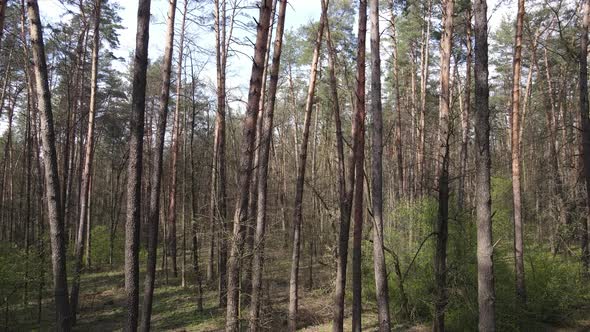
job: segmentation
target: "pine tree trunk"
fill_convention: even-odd
[[[171,69],[174,38],[174,25],[177,1],[175,0],[169,0],[169,5],[167,17],[167,30],[164,55],[161,75],[162,79],[162,84],[159,97],[159,102],[157,123],[157,127],[155,137],[155,150],[153,154],[151,173],[151,185],[149,195],[148,224],[148,249],[146,267],[146,274],[144,284],[144,294],[141,312],[140,330],[149,332],[150,328],[153,299],[154,285],[156,277],[158,234],[160,211],[161,178],[162,176],[164,143],[169,102]]]
[[[344,300],[346,284],[346,273],[348,258],[348,247],[350,228],[350,219],[352,195],[354,180],[354,169],[355,147],[358,146],[356,138],[357,136],[357,124],[353,121],[352,128],[352,150],[349,160],[349,166],[348,181],[346,177],[346,171],[342,128],[338,92],[337,79],[335,74],[336,56],[331,36],[329,23],[327,21],[326,26],[326,40],[328,51],[328,67],[330,83],[330,93],[334,115],[334,119],[336,130],[336,144],[338,163],[337,162],[338,176],[339,212],[339,224],[338,247],[336,253],[337,264],[336,281],[334,294],[333,317],[332,331],[337,332],[343,332],[344,310]],[[346,183],[349,182],[348,189]]]
[[[125,331],[136,331],[138,326],[139,284],[139,237],[140,233],[142,164],[146,87],[146,74],[148,62],[149,24],[151,0],[139,0],[136,41],[136,47],[134,59],[132,79],[132,104],[130,124],[130,133],[127,181],[126,226],[125,253],[125,283],[127,318],[125,326]]]
[[[82,265],[82,259],[87,227],[87,222],[89,218],[89,207],[90,185],[92,170],[94,146],[94,134],[97,103],[98,77],[98,60],[100,45],[100,26],[101,8],[102,0],[96,0],[95,4],[94,27],[92,58],[91,81],[90,104],[88,119],[88,127],[86,139],[86,148],[84,154],[84,162],[80,195],[80,205],[79,220],[77,232],[77,237],[75,249],[75,262],[73,282],[70,299],[72,319],[72,325],[76,324]]]
[[[63,215],[60,209],[61,204],[60,197],[59,180],[52,108],[42,28],[39,12],[38,2],[34,0],[27,0],[27,10],[29,21],[29,30],[32,46],[33,68],[35,77],[37,101],[41,121],[41,140],[44,159],[45,183],[45,193],[48,219],[50,228],[51,253],[53,273],[56,315],[57,321],[56,326],[57,330],[66,331],[71,331],[71,316],[68,295],[66,264],[66,252],[65,245]]]
[[[520,303],[524,305],[526,300],[524,261],[523,224],[522,220],[520,158],[520,89],[522,36],[525,5],[525,0],[518,0],[518,11],[516,24],[514,50],[513,67],[511,125],[511,155],[512,177],[513,207],[514,237],[514,244],[516,291]]]
[[[196,116],[195,98],[196,80],[192,54],[188,53],[192,56],[189,57],[191,66],[191,125],[189,147],[190,151],[189,156],[190,160],[191,192],[191,204],[192,208],[191,221],[192,243],[193,251],[193,268],[196,280],[197,296],[197,310],[201,313],[203,310],[203,300],[202,277],[202,273],[199,266],[200,262],[200,252],[199,254],[200,244],[198,218],[198,196],[197,192],[198,186],[197,181],[194,150],[194,132]]]
[[[301,145],[299,150],[294,208],[293,223],[293,246],[290,277],[289,298],[288,331],[292,332],[296,330],[297,326],[298,294],[299,283],[298,278],[300,255],[301,237],[301,226],[303,217],[302,213],[303,207],[303,195],[305,179],[305,174],[309,136],[311,120],[311,114],[313,107],[315,90],[321,46],[326,17],[327,13],[323,9],[316,37],[312,61],[305,109],[304,130],[302,136]]]
[[[361,258],[363,215],[364,168],[365,130],[365,67],[367,8],[367,0],[360,0],[359,5],[359,20],[358,33],[357,56],[356,81],[355,120],[358,124],[357,129],[358,138],[356,150],[355,165],[354,193],[352,214],[353,220],[352,284],[353,296],[352,311],[352,331],[357,332],[362,330],[361,316],[362,306],[362,287]]]
[[[393,52],[393,78],[395,86],[395,106],[397,121],[395,133],[395,141],[398,169],[397,193],[398,198],[402,198],[406,193],[406,183],[404,177],[403,151],[402,132],[401,104],[402,104],[401,98],[400,85],[399,59],[397,37],[396,25],[395,24],[396,20],[394,10],[394,0],[391,3],[391,32]]]
[[[579,93],[579,102],[582,131],[582,141],[583,163],[584,174],[586,183],[586,189],[588,197],[587,207],[590,211],[590,120],[588,114],[589,109],[588,92],[588,63],[587,58],[588,50],[588,33],[590,21],[590,0],[585,0],[583,4],[583,18],[582,23],[579,60],[580,64]],[[582,260],[584,271],[588,279],[590,275],[589,267],[590,263],[590,254],[588,236],[588,222],[590,217],[582,218],[581,236],[582,246]]]
[[[208,281],[212,281],[214,272],[214,259],[216,236],[218,243],[218,294],[220,307],[224,307],[226,303],[226,288],[227,240],[228,236],[226,206],[227,208],[226,186],[225,145],[226,138],[225,127],[226,94],[225,79],[227,55],[226,32],[226,0],[221,0],[221,9],[219,0],[215,0],[216,63],[217,77],[217,107],[213,153],[213,166],[211,176],[211,196],[209,217],[211,232],[207,277]]]
[[[88,208],[86,225],[85,254],[84,253],[86,268],[91,270],[91,262],[92,264],[91,255],[91,249],[92,235],[91,231],[92,227],[92,211],[93,205],[92,196],[93,192],[94,180],[95,174],[94,176],[95,171],[93,171],[93,174],[91,174],[89,182],[88,201]]]
[[[260,5],[260,15],[258,21],[255,51],[251,74],[246,115],[244,119],[243,138],[240,149],[241,153],[239,173],[238,193],[239,193],[234,216],[233,227],[233,237],[231,243],[230,254],[227,265],[227,300],[226,331],[239,331],[238,317],[239,313],[239,269],[244,235],[242,227],[246,221],[247,215],[250,183],[252,176],[252,168],[254,156],[255,135],[262,84],[262,79],[271,14],[272,0],[264,0]]]
[[[489,90],[488,81],[488,45],[487,0],[477,0],[473,3],[475,15],[474,27],[475,33],[475,122],[476,144],[475,152],[476,170],[476,204],[477,238],[478,285],[479,331],[495,331],[495,296],[494,283],[491,193],[490,179],[491,175]]]
[[[461,129],[460,163],[459,176],[459,186],[457,196],[457,205],[460,212],[465,208],[465,182],[467,175],[468,152],[470,124],[471,102],[471,86],[472,56],[472,28],[471,24],[472,16],[472,9],[469,7],[466,14],[466,47],[467,49],[465,71],[465,80],[463,110],[460,115]]]
[[[4,28],[5,15],[6,13],[7,1],[4,1],[0,2],[0,46],[2,41]]]
[[[380,32],[379,27],[379,0],[370,0],[369,6],[370,10],[371,36],[370,44],[371,48],[371,103],[372,129],[371,133],[372,149],[371,185],[373,216],[373,257],[379,325],[379,331],[386,332],[391,331],[391,325],[389,309],[389,291],[386,264],[384,255],[383,212],[383,126],[381,92]],[[398,128],[401,132],[400,115],[401,110],[398,103],[397,109],[398,115]],[[398,185],[404,188],[403,173],[401,173]],[[401,155],[401,133],[398,149]],[[398,99],[399,103],[399,86],[396,84]],[[403,161],[398,155],[398,163]]]
[[[556,240],[553,247],[555,255],[562,241],[567,245],[568,238],[566,236],[569,223],[568,211],[568,207],[566,203],[567,198],[565,194],[563,182],[560,171],[559,162],[559,139],[557,135],[558,127],[558,112],[556,109],[556,103],[554,95],[554,89],[552,83],[551,69],[549,63],[547,50],[545,47],[544,52],[545,73],[547,85],[546,100],[549,105],[546,108],[547,129],[549,134],[549,152],[552,177],[553,177],[553,192],[557,201],[558,219],[559,223],[556,227],[558,231]]]
[[[184,44],[187,5],[189,0],[185,0],[182,19],[178,55],[178,62],[176,82],[176,94],[177,98],[175,106],[174,118],[172,134],[171,159],[171,163],[170,172],[171,174],[168,213],[168,219],[167,221],[170,226],[167,241],[171,259],[172,259],[172,268],[174,277],[178,277],[177,258],[176,209],[177,175],[179,142],[180,120],[180,110],[182,86],[182,71]]]
[[[280,66],[280,62],[287,4],[287,0],[282,0],[279,7],[274,50],[270,72],[270,78],[268,95],[268,99],[262,120],[262,127],[260,141],[260,148],[258,160],[258,184],[257,189],[258,193],[257,202],[256,227],[254,238],[254,248],[252,264],[252,293],[250,307],[250,330],[254,332],[259,329],[260,309],[262,294],[262,275],[264,260],[264,249],[267,209],[268,174],[270,149],[271,145],[275,104],[278,85],[278,78]]]
[[[450,122],[449,116],[450,110],[450,65],[453,30],[453,22],[454,0],[445,0],[443,4],[442,33],[440,50],[441,56],[440,87],[438,145],[436,150],[438,186],[438,214],[436,224],[437,237],[434,261],[435,283],[435,306],[433,326],[433,331],[445,332],[445,312],[448,299],[446,280],[447,276],[447,250],[449,202],[449,156]]]
[[[252,296],[253,274],[253,267],[254,245],[254,238],[256,230],[258,203],[258,185],[260,181],[259,169],[260,167],[260,158],[262,141],[261,139],[263,127],[263,119],[267,96],[267,81],[269,70],[269,64],[271,53],[272,38],[277,0],[274,0],[272,5],[271,16],[272,17],[267,38],[267,44],[261,88],[261,95],[259,103],[258,118],[255,141],[255,152],[253,166],[254,170],[250,184],[248,215],[247,221],[244,227],[245,237],[244,260],[242,264],[243,268],[242,286],[241,305],[247,305],[251,302]]]
[[[420,108],[419,133],[418,155],[417,170],[418,175],[417,178],[418,192],[421,197],[424,193],[426,172],[425,147],[425,137],[426,97],[427,88],[429,73],[429,54],[430,34],[432,10],[432,0],[428,0],[427,11],[425,15],[426,27],[423,31],[421,51],[421,71],[420,94]]]
[[[74,221],[70,222],[71,218],[79,222],[79,218],[72,218],[71,206],[74,198],[72,194],[72,189],[74,182],[74,175],[76,155],[75,141],[76,135],[76,122],[81,121],[79,118],[82,113],[83,97],[84,66],[87,52],[85,48],[89,27],[86,21],[82,21],[83,27],[77,40],[75,62],[75,71],[73,74],[73,84],[69,87],[72,92],[68,99],[68,105],[66,113],[66,124],[65,143],[63,144],[61,181],[62,199],[62,206],[60,207],[64,216],[64,224],[67,240],[69,232],[70,237],[78,234],[67,230]],[[77,208],[73,216],[80,212]],[[80,133],[80,139],[83,134]]]

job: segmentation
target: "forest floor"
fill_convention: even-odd
[[[182,256],[178,258],[179,276],[175,278],[170,270],[167,275],[159,268],[156,283],[152,319],[152,331],[223,331],[225,312],[219,308],[216,287],[209,285],[203,280],[203,311],[197,311],[197,297],[196,278],[192,269],[190,252],[187,250],[187,260],[186,287],[181,287],[180,270]],[[125,309],[124,274],[121,266],[112,271],[90,271],[82,275],[79,314],[74,331],[108,331],[121,330],[125,319]],[[299,327],[304,331],[329,331],[331,327],[333,268],[323,261],[329,261],[329,256],[314,258],[311,271],[307,255],[302,255],[300,274]],[[287,326],[287,312],[291,248],[282,248],[282,241],[272,241],[267,250],[263,289],[263,310],[262,325],[269,331],[285,330]],[[41,320],[38,322],[38,303],[33,290],[28,305],[9,308],[4,312],[8,320],[1,325],[7,326],[9,331],[54,330],[54,307],[50,285],[46,285],[41,307]],[[377,325],[374,304],[364,304],[363,323],[363,330],[374,330]],[[248,307],[243,305],[242,320],[244,330],[248,323]],[[140,305],[142,300],[145,272],[143,268],[140,272]],[[351,324],[351,320],[349,316],[345,323],[345,328]],[[350,303],[348,303],[346,315],[350,316]],[[161,253],[157,267],[161,267]],[[141,262],[141,267],[145,266],[145,262]]]
[[[203,285],[203,311],[197,311],[197,294],[195,274],[191,271],[186,273],[187,287],[181,287],[180,276],[174,277],[170,271],[167,278],[163,271],[159,270],[156,283],[152,322],[152,331],[223,331],[225,312],[218,307],[218,297],[214,287]],[[124,275],[121,267],[114,271],[91,271],[82,276],[80,308],[75,331],[108,331],[121,330],[125,320],[125,309]],[[331,331],[333,268],[330,264],[329,250],[325,250],[326,254],[322,257],[315,258],[310,271],[309,255],[302,255],[300,274],[299,326],[302,331]],[[270,242],[267,252],[263,289],[263,312],[262,323],[266,330],[273,331],[286,330],[290,265],[290,249],[283,248],[280,240]],[[38,307],[36,299],[31,300],[28,305],[11,308],[3,308],[6,321],[0,323],[10,331],[53,330],[54,320],[54,308],[49,285],[45,285],[47,289],[41,307],[42,312],[40,325],[38,321]],[[376,309],[374,303],[363,303],[363,331],[377,331]],[[590,319],[569,327],[560,327],[546,326],[545,331],[590,331]],[[429,331],[430,327],[426,324],[417,326],[395,325],[395,331]],[[351,330],[350,307],[351,298],[347,295],[345,330]],[[242,323],[246,331],[248,313],[246,305],[242,311]],[[144,271],[140,272],[140,297],[143,293]],[[187,251],[187,263],[192,259]],[[179,270],[183,259],[179,257]],[[310,282],[310,274],[314,278]]]

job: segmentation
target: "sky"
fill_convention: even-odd
[[[251,66],[252,47],[244,46],[234,46],[238,51],[235,56],[228,61],[228,77],[227,88],[232,89],[238,100],[244,100],[247,96],[247,88],[249,81]],[[152,0],[148,57],[155,60],[164,54],[168,0]],[[137,8],[138,2],[134,0],[109,0],[113,2],[117,2],[122,8],[120,15],[123,20],[121,24],[124,28],[119,35],[120,48],[113,52],[115,56],[127,59],[129,55],[135,48],[135,39],[137,19]],[[286,29],[294,29],[311,21],[318,21],[321,10],[321,2],[317,0],[290,0],[286,15]],[[188,26],[187,43],[193,43],[205,50],[214,50],[215,37],[211,26],[200,27],[189,21]],[[44,24],[56,22],[63,18],[64,6],[57,0],[39,0],[41,15]],[[200,79],[214,86],[215,74],[214,56],[199,55],[199,63],[203,68]],[[234,33],[236,37],[248,37],[253,41],[256,30],[252,29],[235,28]],[[246,15],[242,20],[249,23],[254,22],[254,16],[258,17],[258,9],[247,9],[242,12]],[[184,1],[178,0],[176,17],[177,35],[182,16],[181,12]],[[123,71],[126,65],[119,63],[119,69]],[[243,0],[236,0],[241,3],[248,2]],[[229,7],[232,0],[228,0],[228,9]],[[192,11],[198,14],[198,10]]]
[[[244,46],[236,46],[237,51],[235,56],[228,60],[228,72],[227,87],[237,99],[229,105],[241,109],[245,104],[251,68],[252,47]],[[137,0],[108,0],[112,2],[117,2],[121,8],[122,28],[119,38],[120,46],[118,50],[113,50],[114,55],[128,60],[130,54],[135,48],[135,39],[137,19]],[[168,0],[152,0],[151,9],[150,35],[148,57],[153,60],[162,57],[164,50],[165,26],[168,4]],[[295,29],[312,21],[318,21],[321,13],[321,0],[289,0],[286,16],[286,30]],[[489,27],[492,32],[498,27],[503,17],[507,16],[516,15],[516,0],[488,0]],[[214,34],[211,27],[200,27],[193,23],[188,23],[187,43],[192,43],[209,52],[214,49]],[[44,25],[68,18],[63,16],[65,9],[59,0],[39,0],[40,14]],[[202,66],[199,79],[214,91],[216,74],[213,56],[200,55],[198,65]],[[234,32],[236,37],[243,37],[247,36],[254,40],[255,29],[238,29]],[[253,23],[258,14],[257,9],[249,9],[244,11],[245,16],[244,20]],[[176,21],[178,26],[181,19],[180,11],[185,0],[178,0],[177,7]],[[5,119],[0,119],[0,136],[6,130],[7,126]],[[124,71],[127,65],[122,62],[117,65],[119,70]],[[248,0],[228,0],[228,4],[235,1],[239,3],[252,2]],[[387,24],[381,23],[381,30],[387,29]]]
[[[130,0],[109,0],[119,3],[122,8],[120,13],[124,30],[120,31],[120,48],[114,51],[115,55],[126,59],[135,47],[135,41],[137,10],[138,1]],[[165,26],[168,4],[168,0],[152,0],[151,11],[149,54],[150,59],[161,57],[164,51]],[[237,47],[238,51],[236,56],[229,60],[228,73],[228,89],[239,87],[243,94],[238,93],[238,98],[244,98],[249,80],[251,65],[252,48],[245,46]],[[286,29],[294,29],[311,21],[318,21],[321,10],[321,0],[290,0],[286,15]],[[189,23],[189,33],[187,39],[191,42],[206,50],[214,50],[214,36],[211,27],[199,27],[193,23]],[[497,27],[503,15],[514,12],[514,1],[488,0],[488,15],[490,15],[490,26],[492,30]],[[60,19],[60,13],[65,12],[62,4],[57,0],[40,0],[41,17],[46,24]],[[213,56],[200,56],[200,64],[204,66],[200,79],[213,85],[215,81],[215,69]],[[255,31],[236,29],[235,34],[238,38],[247,36],[253,39]],[[253,22],[255,16],[259,15],[256,9],[245,10],[246,20]],[[180,11],[184,0],[178,0],[176,21],[178,27],[181,17]],[[120,69],[124,69],[124,64],[120,63]],[[382,24],[381,28],[385,29],[386,25]],[[245,0],[235,0],[241,3]],[[504,1],[499,5],[499,1]]]

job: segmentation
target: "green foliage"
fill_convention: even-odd
[[[20,309],[24,304],[37,298],[40,287],[40,285],[46,285],[51,281],[48,278],[49,268],[47,260],[42,257],[48,253],[40,252],[36,246],[30,246],[28,253],[26,250],[7,243],[0,243],[0,308],[0,320],[5,324],[13,324],[23,318],[15,318],[15,310]]]
[[[433,273],[432,263],[434,250],[432,232],[437,213],[437,205],[435,200],[430,198],[423,199],[410,204],[405,202],[398,205],[396,209],[391,212],[389,219],[393,225],[387,225],[385,235],[385,247],[397,254],[400,265],[400,273],[404,279],[403,286],[408,302],[408,309],[411,320],[415,322],[424,321],[426,317],[430,317],[432,311]],[[386,262],[388,267],[390,291],[394,316],[400,317],[403,300],[400,288],[400,279],[395,270],[395,258],[391,252],[386,252]],[[416,256],[413,265],[409,265]]]
[[[110,247],[111,243],[110,236],[110,231],[106,225],[100,225],[92,228],[92,237],[91,260],[94,265],[103,266],[109,266]],[[124,234],[121,232],[117,232],[114,237],[113,244],[113,266],[121,266],[124,262]]]
[[[511,182],[508,178],[494,177],[492,183],[493,234],[495,243],[494,258],[497,328],[502,331],[517,331],[567,325],[583,316],[590,300],[590,286],[581,279],[579,263],[575,257],[552,256],[548,247],[536,246],[525,250],[526,269],[525,273],[528,297],[526,308],[520,308],[515,293],[512,220]],[[388,213],[385,229],[386,260],[388,268],[392,316],[400,323],[426,323],[432,321],[434,290],[433,259],[436,237],[431,234],[437,215],[437,201],[433,198],[425,198],[411,203],[402,202]],[[448,329],[454,331],[477,330],[478,315],[477,284],[476,231],[474,216],[468,211],[458,211],[452,201],[450,211],[447,266],[448,270],[447,280],[449,299],[445,318]],[[363,261],[363,294],[366,301],[374,301],[375,295],[372,261],[368,259]],[[408,303],[409,317],[404,320],[402,286]],[[366,243],[362,250],[365,257],[372,257],[372,244]],[[399,273],[396,269],[396,256],[399,263]],[[400,273],[403,280],[400,284]],[[415,261],[409,266],[415,256]]]
[[[558,255],[554,256],[547,250],[543,252],[539,251],[532,252],[527,259],[527,289],[529,293],[528,314],[533,320],[560,324],[567,323],[575,319],[578,310],[588,309],[588,304],[590,300],[590,288],[587,282],[581,278],[578,264],[567,258]]]

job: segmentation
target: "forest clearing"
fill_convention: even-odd
[[[590,331],[590,109],[588,85],[589,0],[39,0],[0,0],[0,327],[6,331],[417,331]]]

